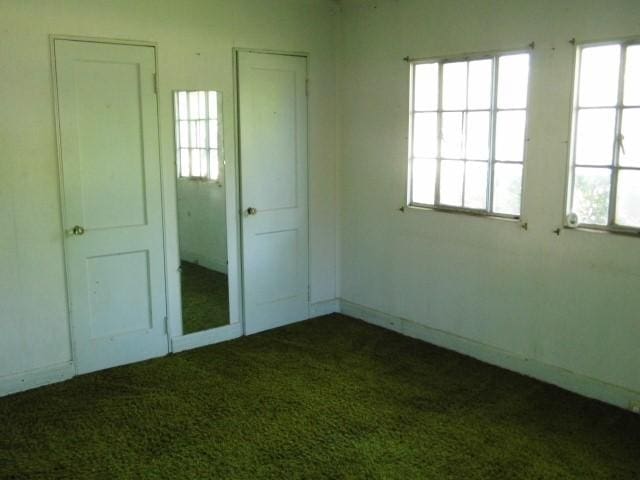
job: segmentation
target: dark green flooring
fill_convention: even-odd
[[[193,263],[181,261],[181,281],[183,316],[183,334],[186,334],[209,329],[229,324],[229,304],[227,275],[203,267]]]
[[[79,377],[67,382],[0,399],[0,478],[23,479],[222,479],[368,478],[374,479],[637,479],[640,475],[640,417],[476,361],[336,314],[207,348]]]

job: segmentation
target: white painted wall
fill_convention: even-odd
[[[216,89],[222,91],[228,180],[236,178],[231,50],[233,46],[310,52],[310,213],[312,303],[335,298],[337,280],[340,294],[346,301],[418,323],[523,358],[530,359],[640,393],[640,295],[640,241],[636,238],[572,231],[552,235],[562,219],[573,53],[569,38],[599,39],[640,33],[640,4],[635,0],[508,0],[343,0],[340,8],[330,0],[111,0],[0,0],[0,323],[0,379],[66,363],[71,359],[66,304],[48,35],[52,33],[151,40],[159,43],[161,139],[169,261],[170,324],[178,318],[178,254],[171,91],[175,89]],[[405,197],[404,167],[407,155],[408,65],[400,59],[407,55],[418,57],[520,47],[536,41],[532,62],[529,154],[526,167],[524,219],[529,222],[529,232],[521,230],[518,223],[427,211],[397,212]],[[232,188],[225,196],[231,210],[238,210]],[[336,279],[337,253],[342,264]],[[336,238],[335,214],[340,213]]]
[[[509,0],[344,0],[342,17],[344,42],[339,70],[343,81],[339,100],[342,107],[341,164],[340,175],[341,297],[355,305],[403,318],[508,354],[572,372],[580,376],[633,391],[637,399],[640,393],[640,239],[603,233],[564,230],[559,237],[552,233],[562,222],[570,117],[570,100],[574,51],[569,39],[603,39],[640,34],[640,3],[636,0]],[[402,57],[426,57],[524,47],[535,40],[530,81],[530,139],[526,166],[524,220],[530,224],[527,232],[516,222],[429,211],[398,212],[405,199],[409,81],[408,65]]]
[[[59,34],[134,39],[159,43],[160,131],[169,275],[169,320],[172,331],[179,332],[178,265],[175,165],[173,140],[172,91],[176,89],[214,89],[222,92],[227,180],[236,181],[234,134],[232,47],[247,47],[291,51],[307,51],[310,55],[310,159],[311,285],[313,302],[335,298],[336,261],[335,188],[336,156],[335,123],[336,114],[335,33],[337,6],[329,0],[91,0],[0,0],[0,388],[4,378],[21,379],[26,375],[68,362],[71,358],[64,277],[63,229],[61,225],[52,86],[50,69],[49,34]],[[238,206],[232,188],[227,188],[227,203],[234,212]],[[231,230],[238,229],[232,215],[226,222]],[[230,251],[230,264],[238,262]]]
[[[197,263],[209,269],[224,273],[227,273],[227,245],[225,188],[223,183],[184,179],[180,178],[177,183],[179,248],[180,248],[180,259]]]

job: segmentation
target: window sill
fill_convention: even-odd
[[[527,229],[527,223],[522,221],[520,216],[496,214],[467,209],[458,208],[436,207],[423,205],[407,204],[402,207],[400,211],[433,212],[441,214],[448,214],[461,215],[478,218],[516,223],[520,224],[521,228]]]
[[[606,235],[609,234],[630,237],[640,238],[640,228],[622,228],[602,227],[589,225],[573,227],[566,224],[563,226],[563,230],[574,231],[596,234],[602,234]]]
[[[223,186],[222,182],[219,180],[214,180],[202,177],[187,177],[181,176],[183,177],[179,177],[179,180],[190,182],[205,183],[216,184],[221,187],[222,186]]]

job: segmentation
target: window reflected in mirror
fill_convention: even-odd
[[[175,93],[176,131],[177,156],[179,177],[217,181],[220,177],[218,113],[218,91],[180,91]]]
[[[222,158],[220,93],[215,91],[175,91],[174,98],[177,180],[177,201],[182,303],[183,335],[211,329],[229,324],[229,302],[227,268],[226,204],[224,178],[224,163]]]

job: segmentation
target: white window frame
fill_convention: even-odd
[[[182,93],[205,92],[205,108],[207,112],[209,108],[209,93],[215,90],[176,90],[173,92],[174,116],[174,135],[176,159],[177,178],[181,179],[216,183],[222,186],[223,172],[222,135],[222,122],[221,95],[220,91],[216,91],[216,118],[191,119],[191,115],[188,114],[186,119],[189,123],[189,136],[190,134],[191,124],[196,121],[204,121],[207,123],[205,129],[207,137],[206,141],[207,147],[182,147],[180,141],[180,121],[186,121],[179,117],[179,109],[178,94]],[[191,175],[192,161],[191,156],[189,162],[189,175],[182,175],[180,149],[197,150],[203,150],[207,152],[208,165],[206,175]],[[217,124],[217,148],[210,147],[208,135],[210,130],[208,124],[214,120]],[[216,176],[211,176],[211,155],[215,152],[217,164],[217,169]]]
[[[597,108],[615,108],[615,126],[613,147],[613,164],[609,166],[588,165],[587,168],[599,168],[611,170],[611,178],[608,211],[608,221],[607,225],[579,223],[577,229],[607,231],[609,232],[640,235],[640,226],[634,227],[615,224],[618,178],[619,169],[640,170],[640,167],[620,167],[619,163],[622,113],[626,109],[640,109],[640,106],[625,107],[623,103],[626,54],[627,47],[640,44],[640,38],[634,37],[633,38],[596,41],[575,42],[574,64],[574,78],[572,92],[572,103],[570,151],[568,164],[567,185],[565,199],[565,211],[564,226],[568,228],[577,228],[568,221],[572,210],[575,185],[574,181],[576,165],[575,161],[577,137],[577,120],[579,111]],[[608,45],[621,45],[621,52],[618,76],[618,93],[616,105],[612,107],[579,107],[580,67],[581,51],[586,48]]]
[[[525,191],[526,161],[527,157],[530,97],[532,44],[526,48],[504,50],[454,56],[438,57],[415,59],[406,59],[410,66],[409,132],[408,159],[407,164],[406,207],[411,208],[467,214],[492,218],[515,219],[521,219],[523,214]],[[442,105],[443,65],[447,63],[481,60],[493,58],[490,109],[472,110],[467,109],[463,111],[488,111],[490,115],[490,143],[488,164],[486,209],[476,209],[462,206],[458,207],[439,203],[440,166],[443,159],[440,154],[441,144],[441,131],[443,107]],[[414,115],[422,111],[414,111],[415,81],[415,65],[438,63],[438,104],[436,112],[438,119],[438,137],[436,181],[434,204],[424,204],[413,201],[412,185],[413,159]],[[525,108],[497,108],[497,95],[499,66],[498,57],[519,54],[529,54],[529,73],[527,87],[527,102]],[[497,112],[525,110],[525,124],[523,157],[521,162],[495,161],[495,137]],[[522,167],[520,203],[519,208],[520,214],[516,215],[493,212],[494,165],[498,163],[516,164],[520,163]],[[466,162],[471,162],[476,160],[460,159]]]

